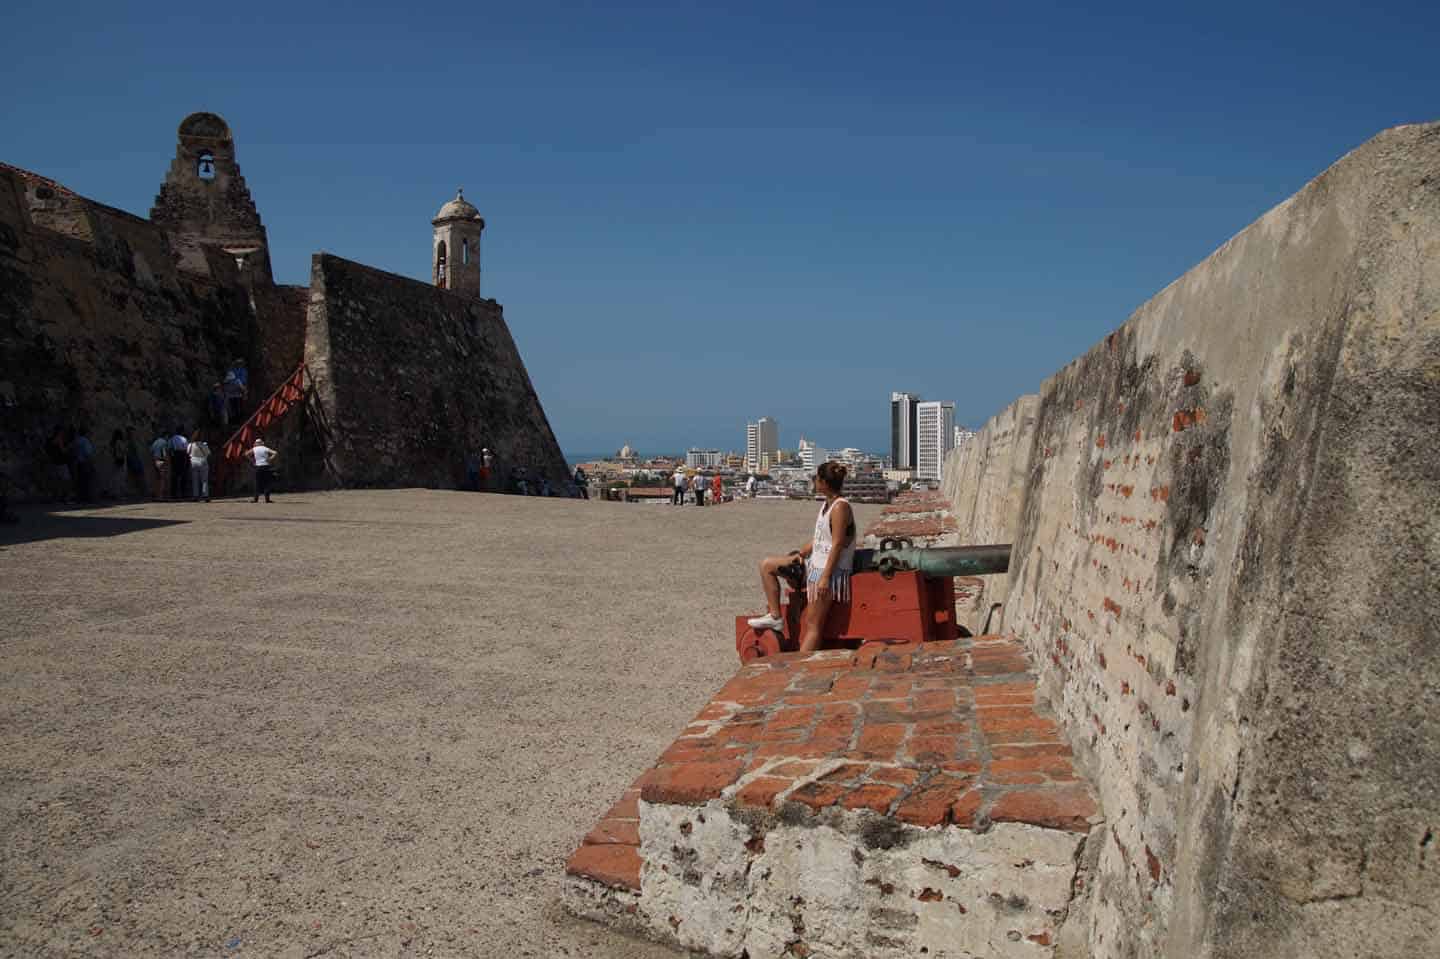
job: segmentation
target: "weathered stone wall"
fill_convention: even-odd
[[[533,476],[548,475],[557,492],[564,491],[568,470],[497,302],[467,297],[322,253],[313,258],[305,358],[337,437],[332,459],[345,485],[457,487],[463,480],[464,454],[488,446],[496,455],[496,471],[502,479],[517,464]]]
[[[256,327],[245,290],[237,282],[232,258],[212,254],[205,276],[177,271],[167,235],[147,221],[68,193],[54,197],[35,223],[30,214],[39,178],[0,168],[0,465],[19,499],[46,494],[42,445],[54,425],[88,426],[96,448],[101,488],[109,488],[109,459],[104,450],[113,429],[134,425],[141,443],[148,445],[153,425],[194,424],[202,419],[209,384],[234,356],[251,356],[256,342]]]
[[[1039,396],[1024,395],[987,422],[968,446],[950,454],[942,470],[942,487],[958,532],[954,541],[966,545],[1014,543],[1023,503],[1024,482],[1029,473]],[[983,579],[983,591],[975,597],[969,619],[961,623],[973,631],[979,631],[988,617],[991,629],[1002,629],[1010,579],[1004,576],[988,576]],[[990,610],[998,605],[994,617],[989,617]]]
[[[984,445],[946,474],[957,512],[989,537],[1008,510],[969,504],[1019,499],[1006,625],[1023,637],[1041,669],[1041,687],[1095,780],[1107,824],[1089,904],[1090,947],[1095,956],[1412,956],[1432,951],[1440,887],[1433,879],[1440,822],[1440,670],[1440,454],[1433,428],[1440,405],[1440,124],[1392,129],[1360,147],[1147,303],[1113,335],[1043,384],[1023,483],[1018,489]]]

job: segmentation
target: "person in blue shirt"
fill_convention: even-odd
[[[71,444],[71,456],[76,500],[86,503],[93,502],[93,483],[95,475],[95,467],[94,463],[95,449],[88,435],[88,429],[80,426]]]

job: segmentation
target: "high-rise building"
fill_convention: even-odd
[[[757,422],[748,424],[746,430],[746,468],[752,472],[766,470],[770,464],[778,462],[779,443],[778,434],[778,423],[769,417],[761,417]],[[762,457],[764,457],[764,466],[762,467]]]
[[[917,433],[917,405],[919,401],[918,395],[905,392],[892,392],[891,409],[891,448],[890,455],[892,469],[914,469],[916,465]]]
[[[917,403],[917,440],[915,474],[917,479],[940,480],[945,458],[952,447],[954,439],[954,403],[949,401],[925,401]]]

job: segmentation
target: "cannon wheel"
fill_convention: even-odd
[[[772,630],[756,630],[749,628],[741,637],[737,645],[742,663],[750,662],[762,658],[777,655],[781,650],[781,644],[780,637]]]

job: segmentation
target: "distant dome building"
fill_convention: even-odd
[[[638,453],[627,443],[620,449],[616,455],[616,459],[621,462],[634,462],[638,457]]]

